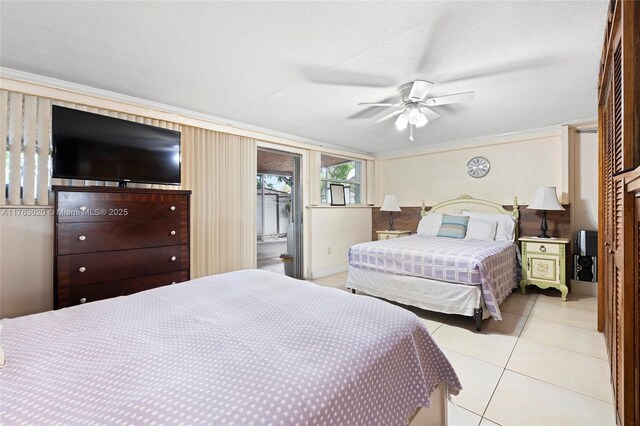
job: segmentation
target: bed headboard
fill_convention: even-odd
[[[468,195],[461,195],[455,199],[453,199],[436,204],[427,212],[424,200],[422,201],[421,216],[423,217],[429,213],[435,213],[458,214],[465,212],[495,213],[511,215],[515,221],[516,241],[519,236],[519,208],[516,195],[513,199],[513,211],[504,209],[502,205],[486,200],[476,199]]]

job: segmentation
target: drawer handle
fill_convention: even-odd
[[[176,259],[176,256],[172,256],[171,259],[171,261],[176,261],[177,257]]]
[[[176,236],[176,231],[175,230],[171,230],[170,235],[174,236],[175,234]]]
[[[171,206],[170,209],[171,211],[175,211],[176,209],[176,207],[175,206]]]
[[[86,236],[82,235],[78,237],[79,242],[80,241],[84,241],[86,240]]]
[[[390,239],[390,236],[388,235],[387,234],[386,239]]]
[[[83,304],[87,302],[87,299],[85,298],[81,298],[79,302],[81,303],[79,304]]]
[[[544,253],[545,252],[547,251],[546,247],[543,245],[540,246],[540,251]]]
[[[80,205],[79,210],[83,212],[87,210],[87,207],[85,206],[81,206]]]
[[[81,272],[82,273],[86,271],[86,268],[83,266],[78,269],[80,273]]]

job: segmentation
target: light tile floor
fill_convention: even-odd
[[[284,268],[284,264],[279,257],[272,257],[274,258],[257,259],[257,268],[263,270],[281,274],[285,274]]]
[[[595,297],[569,294],[567,302],[562,302],[558,293],[551,290],[541,292],[532,287],[525,296],[515,291],[502,303],[503,321],[484,320],[482,332],[476,333],[472,318],[430,312],[411,307],[407,307],[421,318],[454,367],[464,388],[449,407],[449,425],[461,426],[528,425],[615,425],[613,398],[609,377],[609,368],[603,335],[596,331],[597,305]],[[345,289],[346,272],[312,281],[319,285]]]

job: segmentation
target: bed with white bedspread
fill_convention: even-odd
[[[519,253],[515,243],[519,213],[516,198],[511,211],[506,210],[499,204],[462,195],[456,199],[437,204],[427,213],[423,202],[422,219],[418,228],[418,234],[400,238],[362,243],[352,246],[349,251],[349,270],[346,287],[375,296],[437,312],[475,316],[476,328],[480,332],[482,318],[489,316],[501,321],[500,304],[516,286],[518,281]],[[434,217],[443,214],[464,215],[483,224],[494,223],[493,231],[488,233],[489,238],[482,240],[471,234],[459,239],[436,236],[440,223]]]
[[[448,238],[415,234],[407,237],[357,244],[351,247],[349,253],[349,263],[352,267],[385,273],[433,279],[441,281],[481,287],[484,305],[495,319],[502,320],[499,305],[513,289],[516,282],[516,249],[514,243],[503,241],[495,241],[491,242]]]
[[[357,296],[264,271],[250,270],[207,277],[118,298],[2,321],[0,340],[8,361],[0,373],[0,424],[235,424],[239,425],[344,424],[405,424],[417,407],[428,407],[437,384],[455,394],[462,388],[453,369],[420,320],[410,312],[373,298]]]

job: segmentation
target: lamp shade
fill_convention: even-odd
[[[538,187],[535,194],[533,202],[526,208],[536,210],[565,210],[560,204],[557,197],[556,191],[556,187]]]
[[[384,201],[380,209],[382,211],[401,211],[401,210],[397,202],[395,195],[385,195]]]

